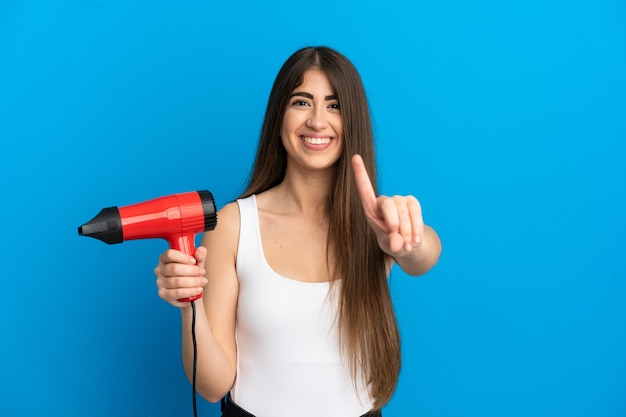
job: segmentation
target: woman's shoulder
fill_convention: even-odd
[[[269,211],[269,212],[276,211],[277,208],[280,208],[280,204],[278,203],[281,199],[277,197],[277,192],[276,187],[274,187],[259,193],[255,194],[254,196],[259,213]]]
[[[234,224],[237,225],[239,224],[239,205],[237,201],[233,201],[226,204],[217,212],[218,226],[220,223],[224,223],[229,227]]]
[[[226,203],[217,213],[217,223],[215,229],[204,233],[203,239],[203,243],[208,246],[214,242],[218,245],[224,246],[229,245],[234,247],[238,241],[240,219],[239,218],[239,210],[237,201]]]

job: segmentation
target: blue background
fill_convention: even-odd
[[[433,0],[368,2],[245,2],[81,0],[1,0],[0,5],[0,118],[2,197],[2,241],[0,321],[0,416],[191,416],[191,390],[181,368],[179,312],[158,298],[152,272],[165,241],[134,241],[112,246],[77,236],[76,228],[104,207],[128,204],[167,194],[209,188],[220,207],[241,192],[253,158],[266,101],[275,74],[286,57],[301,46],[325,44],[341,50],[357,65],[365,82],[374,115],[382,192],[390,194],[415,194],[423,204],[426,221],[437,228],[445,245],[440,264],[425,277],[411,280],[395,269],[391,281],[403,338],[404,367],[395,397],[384,411],[386,417],[626,416],[626,209],[626,4],[617,0],[489,1]],[[201,416],[218,416],[218,406],[200,401]]]

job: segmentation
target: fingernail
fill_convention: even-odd
[[[202,282],[203,286],[207,284],[208,283],[208,279],[204,278],[203,278]]]

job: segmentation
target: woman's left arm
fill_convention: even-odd
[[[412,245],[411,250],[404,250],[391,255],[396,262],[401,268],[405,272],[410,275],[415,276],[423,275],[437,264],[442,248],[441,242],[435,230],[428,225],[424,225],[423,235],[419,242]]]
[[[352,157],[352,163],[356,184],[368,222],[376,234],[380,248],[397,262],[405,273],[415,276],[422,275],[431,269],[438,261],[442,248],[441,242],[435,230],[423,222],[421,206],[418,200],[412,196],[376,196],[362,159],[358,154]]]

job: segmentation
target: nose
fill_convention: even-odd
[[[320,106],[314,106],[311,110],[310,117],[307,119],[306,126],[316,130],[321,130],[327,127],[327,120],[324,108]]]

